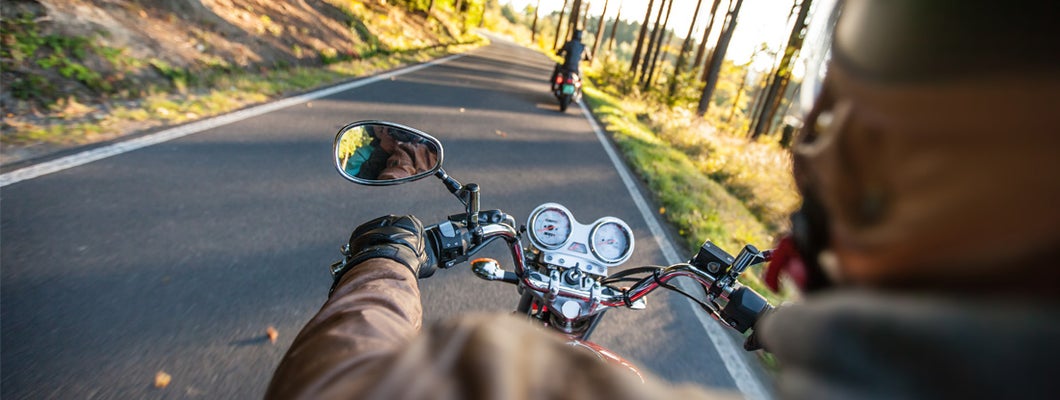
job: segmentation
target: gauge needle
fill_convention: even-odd
[[[555,226],[551,225],[547,226],[546,226],[538,230],[540,232],[544,231],[548,231],[555,230]]]

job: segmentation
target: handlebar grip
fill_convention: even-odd
[[[431,270],[432,275],[434,270],[440,263],[437,240],[436,237],[438,234],[436,225],[425,227],[424,232],[425,244],[424,248],[428,258],[427,263],[421,267],[421,270],[425,268]]]

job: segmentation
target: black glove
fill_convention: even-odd
[[[364,261],[373,258],[386,258],[403,264],[419,278],[429,277],[434,271],[433,258],[428,250],[424,239],[422,223],[413,215],[400,216],[387,215],[367,222],[357,227],[351,234],[347,255],[341,267],[333,270],[334,281],[331,290],[333,291],[345,272]]]

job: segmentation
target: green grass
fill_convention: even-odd
[[[586,69],[586,76],[601,91],[618,95],[626,112],[634,116],[663,141],[687,155],[699,172],[719,183],[731,194],[743,202],[753,215],[773,233],[787,229],[788,217],[798,206],[800,199],[796,191],[792,173],[790,153],[779,145],[777,136],[764,136],[752,141],[747,136],[747,118],[726,99],[735,96],[736,86],[732,76],[743,76],[744,72],[735,66],[726,65],[712,106],[705,117],[700,117],[694,113],[702,85],[697,79],[682,82],[682,89],[675,98],[667,98],[665,87],[656,87],[644,92],[639,86],[629,84],[633,79],[625,64],[606,57],[603,62]],[[740,96],[742,105],[749,100],[747,96]]]
[[[688,249],[697,249],[707,238],[733,255],[748,243],[760,248],[769,248],[773,245],[770,230],[758,220],[739,198],[734,196],[722,185],[701,172],[686,152],[677,149],[658,136],[633,113],[627,110],[622,101],[592,87],[589,81],[583,88],[584,99],[594,114],[611,134],[618,147],[634,170],[648,185],[656,200],[663,207],[659,211],[679,232],[683,245]],[[763,267],[757,266],[740,276],[740,282],[761,294],[775,306],[795,295],[786,289],[779,294],[768,289],[756,274]],[[758,354],[767,370],[776,371],[779,367],[774,355],[761,350]]]
[[[661,207],[659,211],[677,230],[686,249],[697,249],[707,238],[734,255],[747,243],[760,248],[771,248],[773,241],[770,232],[747,208],[741,200],[734,196],[723,186],[700,172],[689,156],[662,139],[624,107],[620,100],[588,85],[584,86],[584,98],[596,116],[610,133],[633,169],[647,184]],[[752,271],[743,275],[741,282],[762,294],[775,304],[785,298],[769,291]]]

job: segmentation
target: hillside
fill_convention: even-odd
[[[134,130],[182,122],[218,112],[209,108],[181,113],[179,118],[167,118],[171,112],[152,118],[153,111],[175,107],[151,107],[150,100],[164,97],[168,102],[183,103],[181,96],[204,96],[220,88],[238,89],[245,79],[298,80],[274,91],[260,90],[266,97],[309,88],[374,70],[360,65],[341,74],[312,75],[307,83],[301,73],[335,64],[368,60],[392,68],[393,62],[377,60],[440,48],[473,40],[467,29],[477,25],[483,2],[462,1],[460,10],[454,10],[454,2],[439,1],[429,12],[415,1],[388,0],[172,0],[168,1],[60,0],[4,0],[0,5],[2,87],[0,105],[4,117],[0,130],[4,164],[56,148],[96,141]],[[247,96],[248,101],[237,101],[222,108],[232,108],[263,100],[260,96]],[[126,112],[135,118],[113,118]],[[272,82],[258,82],[253,91]]]

